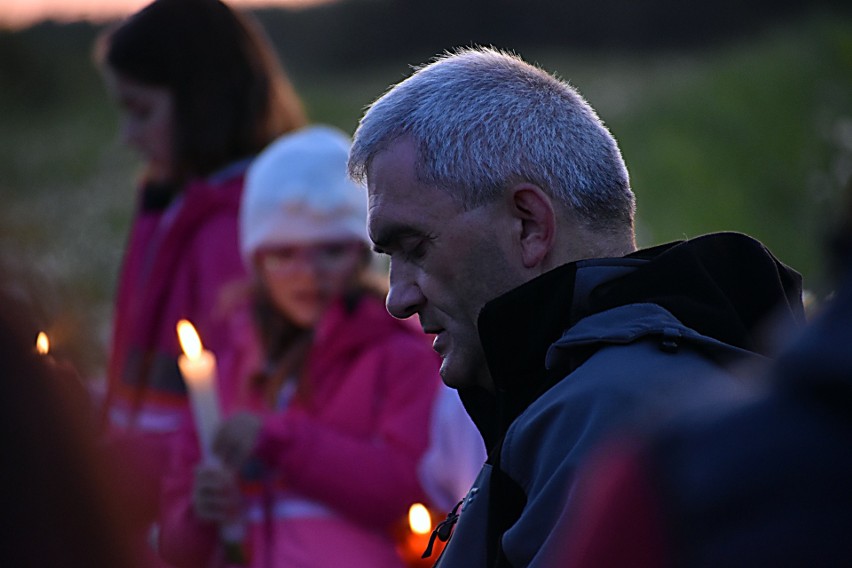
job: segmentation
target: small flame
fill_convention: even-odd
[[[412,532],[416,534],[428,534],[432,529],[431,517],[429,511],[423,504],[416,503],[410,506],[408,517],[409,517],[409,525]]]
[[[177,324],[177,332],[181,348],[188,358],[192,360],[196,360],[200,358],[203,351],[203,346],[199,336],[195,328],[188,320],[182,319]]]
[[[49,339],[45,332],[41,331],[38,335],[36,341],[36,349],[39,354],[44,355],[48,354],[50,347]]]

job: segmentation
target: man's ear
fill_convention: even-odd
[[[537,185],[526,182],[521,182],[510,187],[507,191],[506,195],[509,212],[515,219],[514,225],[517,229],[517,242],[519,246],[523,264],[527,268],[532,268],[541,264],[553,248],[556,237],[556,217],[554,205],[550,197]]]

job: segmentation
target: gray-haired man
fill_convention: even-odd
[[[390,256],[389,312],[400,319],[417,314],[425,332],[435,334],[434,349],[443,357],[442,378],[459,393],[490,449],[489,458],[461,508],[460,522],[440,561],[440,567],[542,566],[559,534],[552,533],[558,517],[571,506],[574,472],[589,448],[614,428],[661,412],[678,389],[711,386],[727,378],[722,365],[743,356],[759,358],[755,326],[781,302],[792,320],[801,318],[800,279],[750,237],[723,233],[637,252],[634,237],[634,198],[618,144],[591,108],[571,86],[516,57],[491,49],[469,49],[447,55],[420,69],[376,101],[360,121],[350,156],[350,174],[367,184],[369,196],[369,232],[377,250]]]

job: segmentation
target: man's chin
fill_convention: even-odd
[[[447,357],[443,358],[440,370],[440,375],[444,383],[450,388],[457,389],[469,387],[474,385],[476,381],[473,377],[465,373],[460,372],[457,366],[452,365],[451,358]]]

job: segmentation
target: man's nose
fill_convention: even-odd
[[[425,302],[425,298],[418,284],[409,269],[396,267],[392,261],[390,266],[389,277],[389,290],[386,302],[387,311],[393,316],[399,319],[406,319],[419,311]]]

